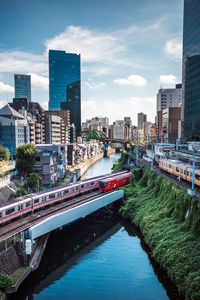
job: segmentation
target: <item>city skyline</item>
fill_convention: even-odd
[[[181,53],[183,17],[183,0],[162,2],[157,0],[143,1],[126,1],[122,3],[118,1],[101,2],[95,1],[84,1],[84,7],[80,1],[76,4],[60,1],[56,4],[52,1],[26,1],[22,0],[12,1],[6,1],[0,0],[1,6],[1,25],[2,31],[0,43],[0,102],[1,106],[11,101],[14,96],[14,73],[31,74],[32,94],[32,101],[37,101],[47,110],[49,100],[48,79],[48,49],[63,50],[69,53],[81,54],[82,60],[82,120],[96,116],[107,116],[112,121],[128,116],[132,118],[134,124],[137,124],[137,114],[141,111],[148,115],[148,120],[153,122],[156,114],[156,95],[160,87],[174,87],[176,83],[181,82]],[[8,26],[3,26],[5,19],[10,21]]]

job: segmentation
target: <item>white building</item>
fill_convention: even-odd
[[[176,87],[177,88],[163,89],[159,89],[157,96],[157,112],[169,107],[177,107],[181,106],[182,100],[182,89],[181,84],[177,84]]]
[[[124,120],[116,120],[113,124],[113,138],[116,139],[124,139]]]

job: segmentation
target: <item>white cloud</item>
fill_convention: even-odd
[[[171,74],[167,75],[160,75],[160,83],[163,84],[173,84],[173,85],[177,83],[178,82],[178,78],[175,76]]]
[[[29,73],[30,76],[31,74],[31,85],[37,87],[45,89],[48,89],[49,87],[49,79],[46,77],[40,76],[34,73]]]
[[[95,89],[93,90],[100,89],[105,86],[106,86],[106,83],[102,82],[98,83],[90,82],[84,82],[84,84],[90,89],[92,90]]]
[[[172,59],[180,60],[182,57],[182,42],[181,40],[176,38],[177,39],[173,39],[166,42],[165,47],[165,51],[171,58]]]
[[[121,85],[132,85],[140,87],[145,86],[147,83],[146,79],[143,77],[139,75],[130,75],[130,76],[126,78],[114,79],[114,83]]]
[[[37,55],[20,51],[3,51],[5,52],[0,52],[0,68],[1,72],[12,73],[22,73],[22,74],[30,72],[37,73],[46,73],[48,69],[47,58],[43,55]]]
[[[82,119],[84,120],[89,119],[95,116],[99,116],[99,115],[108,117],[110,123],[118,119],[122,119],[126,116],[130,116],[133,120],[133,124],[137,125],[137,113],[141,111],[147,114],[148,121],[155,122],[156,104],[156,97],[131,97],[131,98],[124,100],[117,101],[112,99],[90,99],[82,101]],[[99,110],[99,103],[101,103],[101,110]]]
[[[96,31],[92,31],[82,27],[78,26],[68,26],[65,31],[51,39],[47,40],[45,44],[47,49],[45,50],[53,49],[66,51],[70,53],[81,53],[82,58],[84,62],[100,62],[117,61],[117,54],[121,53],[125,48],[120,42],[118,37],[115,37],[114,34],[109,34],[103,33]]]
[[[7,84],[4,84],[4,83],[0,81],[0,92],[14,92],[14,88],[11,86]]]

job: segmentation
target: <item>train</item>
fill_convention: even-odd
[[[130,179],[131,173],[126,173],[128,174],[123,174],[119,176],[108,178],[99,181],[99,190],[105,191],[109,191],[110,190],[118,187],[129,183],[130,181]]]
[[[130,173],[126,171],[122,171],[117,173],[109,174],[102,176],[95,177],[88,179],[76,182],[53,188],[54,189],[45,190],[16,198],[5,203],[0,203],[0,225],[6,223],[19,217],[43,208],[47,206],[67,199],[80,194],[92,191],[99,189],[99,182],[107,179],[111,180],[113,177],[116,183],[118,177],[119,181],[124,178],[123,176],[127,177]],[[115,187],[120,186],[116,184],[106,190],[112,189]]]
[[[181,178],[187,181],[192,182],[192,176],[193,170],[191,165],[177,160],[169,159],[160,159],[159,162],[159,168],[171,174],[173,174],[177,176],[179,178]],[[199,186],[200,186],[200,169],[196,168],[195,167],[195,172],[194,183]]]

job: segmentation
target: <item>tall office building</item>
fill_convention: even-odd
[[[69,110],[70,112],[70,120],[71,124],[74,124],[76,131],[76,137],[80,135],[81,127],[81,111],[80,92],[80,81],[76,81],[71,84],[67,85],[67,101],[63,102],[61,102],[61,109],[64,110]]]
[[[81,124],[81,98],[80,91],[81,87],[80,72],[80,55],[68,53],[64,51],[53,50],[49,50],[49,110],[58,110],[62,109],[66,110],[70,110],[70,114],[71,122],[75,124],[77,136],[80,134]]]
[[[138,129],[143,129],[143,126],[144,122],[148,121],[147,120],[147,115],[141,112],[142,113],[138,113]]]
[[[28,100],[31,101],[31,75],[15,74],[14,77],[15,94],[15,98],[27,97]]]
[[[184,121],[183,132],[183,137],[187,139],[188,138],[200,138],[200,0],[184,0],[184,13],[183,36],[183,95],[184,99],[182,109],[182,120]]]
[[[175,88],[165,89],[159,89],[157,96],[157,113],[162,110],[169,107],[180,107],[182,102],[182,86],[181,84],[177,84]]]

